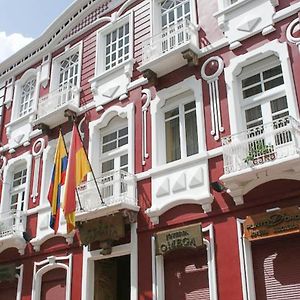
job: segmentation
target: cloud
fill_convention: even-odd
[[[33,41],[33,38],[29,37],[24,37],[22,34],[18,33],[14,33],[10,35],[8,35],[4,32],[0,32],[0,63],[7,58],[32,41]]]

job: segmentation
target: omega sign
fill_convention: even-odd
[[[246,219],[243,225],[244,231],[244,236],[249,240],[255,240],[268,238],[276,236],[280,236],[300,232],[300,211],[298,207],[291,207],[276,211],[249,216]]]
[[[195,248],[203,246],[203,240],[201,224],[199,223],[174,229],[158,232],[156,235],[156,255],[164,255],[169,252],[177,249],[184,248]]]

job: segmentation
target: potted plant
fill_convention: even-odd
[[[254,165],[261,164],[268,161],[274,160],[275,158],[274,146],[265,144],[264,141],[256,141],[251,144],[247,155],[244,159],[244,162],[250,164],[248,163],[253,163]]]

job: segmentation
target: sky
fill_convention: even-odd
[[[0,0],[0,63],[33,40],[39,37],[46,29],[70,4],[76,0]]]

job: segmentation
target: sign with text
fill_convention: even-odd
[[[203,241],[202,228],[200,223],[195,224],[174,229],[158,232],[156,235],[156,255],[164,255],[169,252],[177,249],[184,248],[195,248],[203,246]]]
[[[79,230],[81,243],[84,245],[87,245],[93,242],[98,241],[118,240],[125,236],[125,229],[124,220],[121,214],[115,214],[117,215],[108,216],[101,218],[85,222],[86,223],[76,223]]]
[[[271,212],[263,213],[247,217],[243,225],[245,238],[251,241],[256,240],[291,234],[300,232],[300,211],[298,207],[290,207],[288,208],[282,209]]]

